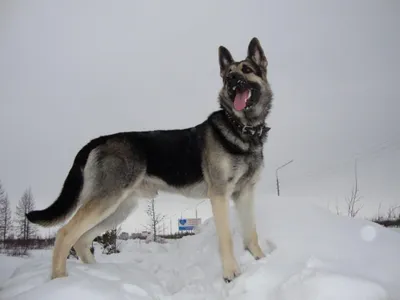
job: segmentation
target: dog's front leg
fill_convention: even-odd
[[[240,273],[234,254],[233,249],[233,245],[229,223],[228,211],[229,205],[228,198],[225,196],[211,194],[210,196],[215,223],[217,233],[219,241],[219,248],[220,254],[223,270],[223,277],[226,282],[232,281],[235,277],[239,275]]]
[[[255,259],[259,259],[265,257],[265,255],[262,251],[259,245],[254,215],[254,186],[248,186],[241,191],[236,193],[232,195],[241,225],[242,229],[243,238],[243,242],[245,249],[249,251]]]

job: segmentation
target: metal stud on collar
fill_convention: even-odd
[[[242,134],[246,134],[255,135],[257,132],[258,136],[261,136],[263,132],[263,126],[258,129],[260,130],[258,130],[251,126],[245,125],[243,125],[242,132]]]
[[[225,111],[226,114],[228,118],[232,123],[238,127],[242,134],[248,134],[252,136],[256,135],[257,133],[260,137],[263,133],[265,126],[264,124],[256,126],[256,127],[251,126],[242,124],[242,123],[234,119],[234,117],[229,114],[229,113]],[[269,130],[269,128],[266,129]]]

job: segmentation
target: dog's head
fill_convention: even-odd
[[[268,63],[266,57],[258,39],[253,37],[248,46],[247,57],[241,61],[234,61],[229,51],[223,46],[219,46],[219,54],[220,74],[223,80],[223,86],[219,95],[219,100],[221,107],[244,121],[253,122],[260,122],[264,120],[270,109],[273,95],[267,79],[267,67]]]

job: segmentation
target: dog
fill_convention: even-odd
[[[223,279],[228,283],[241,273],[234,255],[228,213],[230,198],[235,204],[241,225],[244,246],[256,260],[265,256],[259,245],[257,232],[253,212],[254,190],[264,166],[263,147],[267,139],[269,128],[265,123],[271,109],[273,94],[267,78],[267,59],[258,39],[254,36],[248,45],[247,58],[236,62],[227,48],[219,46],[219,61],[222,86],[218,95],[219,109],[211,113],[205,121],[190,128],[147,131],[122,132],[101,136],[90,141],[80,149],[65,180],[58,197],[47,209],[28,212],[26,216],[30,222],[46,227],[62,223],[71,218],[57,233],[52,260],[52,279],[67,276],[66,261],[69,251],[73,246],[83,263],[95,263],[94,255],[89,251],[92,240],[101,233],[123,222],[137,206],[139,198],[153,198],[161,191],[180,194],[195,199],[205,198],[210,200],[216,228]]]

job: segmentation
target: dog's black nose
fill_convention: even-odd
[[[231,72],[233,73],[228,74],[227,79],[229,86],[234,87],[232,86],[237,86],[245,83],[245,78],[240,74],[236,72]]]
[[[228,80],[233,81],[237,81],[241,79],[244,79],[242,75],[236,72],[231,72],[233,73],[229,73],[227,77]]]

